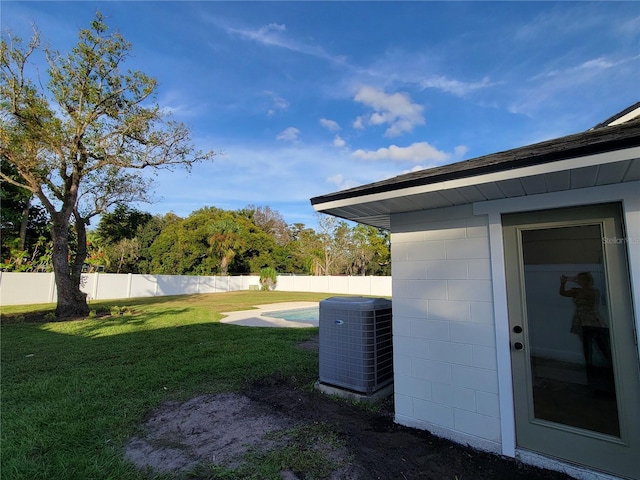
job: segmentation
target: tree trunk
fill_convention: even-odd
[[[30,197],[26,202],[25,206],[23,208],[19,235],[20,241],[20,250],[24,251],[26,246],[26,237],[29,218],[30,207],[31,201]]]
[[[86,221],[82,218],[78,212],[74,209],[75,227],[77,242],[77,247],[76,254],[72,262],[70,262],[71,268],[71,277],[73,282],[80,287],[82,271],[87,255],[86,225]]]
[[[56,318],[82,317],[87,316],[89,312],[89,308],[86,301],[86,294],[80,290],[80,275],[74,275],[69,263],[68,230],[68,223],[53,218],[52,238],[53,236],[53,251],[52,255],[53,267],[57,290],[57,297]]]
[[[223,255],[221,259],[221,274],[222,276],[226,276],[228,272],[228,265],[229,261],[226,255]]]

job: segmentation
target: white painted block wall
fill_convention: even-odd
[[[488,220],[487,216],[474,216],[471,205],[395,215],[391,218],[393,322],[394,343],[395,417],[398,423],[427,430],[444,437],[490,451],[501,452],[498,381],[492,297]]]

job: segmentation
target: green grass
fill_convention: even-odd
[[[64,322],[26,323],[21,321],[35,310],[45,313],[56,306],[50,305],[3,307],[1,334],[1,479],[132,479],[153,478],[123,461],[122,454],[126,441],[140,426],[145,415],[166,400],[186,399],[199,394],[238,390],[249,382],[276,374],[281,375],[308,386],[317,378],[317,354],[296,348],[297,343],[311,338],[318,329],[289,329],[238,327],[219,323],[221,312],[247,309],[257,304],[290,301],[315,301],[326,298],[327,294],[252,291],[201,295],[122,300],[111,302],[92,302],[91,309],[109,312],[112,306],[127,307],[125,315]]]

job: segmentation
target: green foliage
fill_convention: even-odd
[[[8,256],[4,258],[3,263],[0,264],[0,270],[6,271],[23,272],[50,272],[52,268],[52,242],[45,237],[40,237],[37,242],[31,245],[28,250],[23,250],[18,247],[19,239],[15,238],[5,242],[8,249]]]
[[[107,212],[102,215],[96,232],[99,238],[104,242],[108,244],[112,244],[117,243],[124,239],[133,239],[138,234],[138,230],[144,227],[153,218],[151,214],[129,207],[123,204],[118,204],[112,212]]]
[[[277,281],[277,273],[275,269],[271,267],[265,267],[260,270],[260,278],[259,280],[261,285],[261,289],[267,291],[272,290],[275,288]]]
[[[136,237],[138,240],[139,245],[138,258],[132,270],[132,273],[157,273],[152,270],[151,264],[153,257],[151,251],[151,247],[162,231],[165,226],[180,219],[175,214],[170,213],[163,216],[156,215],[148,222],[143,226],[138,228]]]
[[[272,265],[274,261],[272,253],[277,247],[275,240],[261,229],[242,211],[226,211],[212,207],[205,207],[194,212],[185,219],[178,218],[164,226],[148,249],[150,273],[177,274],[220,275],[256,273],[265,265]]]
[[[391,262],[390,251],[390,239],[389,232],[382,229],[364,225],[356,225],[351,232],[351,247],[349,251],[349,256],[347,260],[349,270],[351,274],[372,275],[390,275]]]
[[[49,228],[50,219],[45,209],[38,205],[32,205],[32,193],[6,181],[0,181],[0,197],[1,253],[2,263],[0,269],[7,271],[46,271],[51,269],[50,245],[51,241],[51,236]],[[18,179],[19,175],[15,166],[0,157],[0,170],[2,174],[14,179]],[[44,256],[48,250],[49,254],[48,258]]]
[[[113,212],[102,214],[97,230],[88,234],[88,254],[87,263],[91,265],[100,265],[104,267],[106,272],[117,273],[145,273],[139,269],[138,262],[143,250],[143,245],[141,239],[146,239],[144,232],[153,232],[153,227],[157,224],[157,220],[151,214],[134,209],[122,204],[116,206]],[[153,223],[152,227],[147,230],[147,225]],[[148,240],[144,245],[147,249],[149,244]]]
[[[118,306],[114,305],[110,307],[110,313],[112,316],[116,316],[128,314],[131,314],[131,310],[129,307],[125,306]]]
[[[278,213],[268,209],[263,210],[250,207],[235,211],[227,211],[213,207],[202,207],[183,219],[171,213],[164,216],[154,216],[123,207],[117,215],[103,217],[99,229],[104,235],[89,231],[87,242],[89,255],[87,263],[94,265],[103,265],[107,272],[181,275],[218,275],[259,274],[263,268],[270,267],[281,273],[306,274],[388,275],[390,271],[390,248],[388,232],[370,226],[358,225],[352,227],[345,223],[324,216],[320,234],[302,224],[295,224],[285,229],[276,219],[281,218]],[[133,216],[143,219],[134,231],[127,219]],[[108,235],[103,232],[120,232],[127,231],[126,237],[121,234]],[[270,222],[263,218],[265,210],[269,213]]]

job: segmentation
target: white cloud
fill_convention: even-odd
[[[425,123],[423,113],[424,107],[418,104],[414,103],[408,94],[400,92],[391,94],[387,94],[383,91],[371,86],[364,86],[359,89],[354,98],[355,101],[361,103],[374,109],[374,113],[368,116],[359,116],[354,122],[354,128],[363,128],[366,124],[373,125],[379,125],[388,124],[389,126],[385,133],[386,137],[395,137],[412,131],[416,125],[421,125]]]
[[[454,148],[454,154],[457,159],[461,159],[465,156],[468,151],[468,147],[463,145],[459,145]]]
[[[595,59],[589,60],[580,65],[578,68],[585,69],[594,69],[598,70],[607,69],[616,66],[616,63],[607,60],[601,57]]]
[[[612,22],[611,25],[615,30],[617,35],[627,37],[632,35],[636,35],[639,30],[640,32],[640,15],[628,18],[623,21],[616,22]]]
[[[341,174],[337,174],[327,178],[327,182],[332,185],[335,185],[338,190],[342,190],[358,186],[358,182],[352,181],[354,180],[347,179]]]
[[[401,147],[394,145],[376,150],[371,150],[367,151],[360,149],[354,151],[352,155],[357,158],[363,160],[391,160],[397,162],[411,162],[415,163],[424,162],[430,162],[438,164],[442,163],[450,159],[452,155],[437,149],[426,142],[419,142],[406,147]],[[456,147],[458,149],[465,147]]]
[[[513,101],[508,107],[509,111],[513,113],[528,115],[533,114],[552,102],[557,102],[562,96],[566,96],[568,92],[572,94],[577,91],[588,91],[590,85],[603,76],[607,75],[611,76],[611,72],[618,73],[624,69],[637,69],[637,63],[639,55],[616,60],[604,57],[592,58],[561,69],[553,69],[539,73],[531,77],[528,82],[524,83],[517,100]]]
[[[279,134],[276,137],[277,140],[289,141],[293,142],[298,141],[298,137],[300,133],[300,130],[294,127],[288,127]]]
[[[206,103],[201,101],[197,102],[190,96],[184,92],[179,90],[170,90],[162,95],[162,96],[159,100],[163,113],[174,115],[179,118],[191,118],[196,117],[207,111]]]
[[[335,56],[328,53],[320,46],[300,42],[285,35],[287,25],[272,23],[256,29],[251,29],[233,28],[224,26],[227,32],[259,43],[264,45],[280,47],[290,51],[320,58],[338,64],[345,64],[345,57],[341,56]]]
[[[590,59],[576,65],[561,69],[554,69],[542,72],[534,76],[529,80],[533,82],[543,80],[549,81],[551,78],[558,84],[564,83],[566,87],[570,87],[576,82],[582,82],[590,79],[593,75],[605,70],[607,70],[638,58],[638,57],[616,61],[609,60],[603,57]]]
[[[271,23],[255,30],[247,29],[240,29],[228,28],[227,30],[230,32],[255,41],[259,43],[270,45],[285,46],[283,40],[278,34],[286,31],[286,25],[282,24]]]
[[[432,88],[441,90],[445,92],[453,94],[457,96],[464,96],[470,92],[491,86],[492,84],[487,77],[483,78],[481,82],[464,82],[454,79],[450,79],[445,76],[439,75],[441,76],[435,76],[421,81],[420,84],[423,89]]]
[[[429,166],[417,165],[415,165],[409,169],[399,172],[399,176],[400,175],[408,173],[412,173],[427,169],[427,168],[431,168]]]
[[[332,120],[327,119],[325,118],[321,118],[320,120],[320,124],[324,127],[328,129],[330,131],[337,131],[341,129],[338,123]]]
[[[361,130],[365,128],[363,116],[358,116],[354,121],[352,125],[355,129]]]
[[[338,135],[336,135],[334,139],[333,144],[335,147],[342,148],[346,146],[346,141]]]
[[[282,110],[286,110],[289,106],[289,102],[284,98],[271,91],[265,91],[264,94],[270,97],[271,101],[271,105],[266,114],[270,117],[274,115],[278,111]]]

